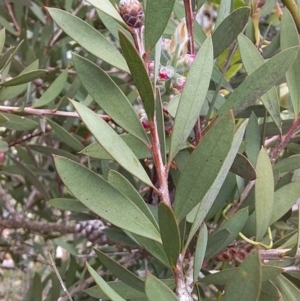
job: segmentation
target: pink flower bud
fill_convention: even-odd
[[[173,77],[174,73],[174,68],[170,66],[165,66],[167,67],[162,67],[159,72],[159,80],[164,81],[165,81]]]

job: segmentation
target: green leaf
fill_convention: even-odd
[[[285,277],[283,275],[279,275],[273,281],[282,294],[283,298],[284,301],[297,301],[299,300],[300,290],[291,282]]]
[[[142,181],[148,185],[154,187],[152,183],[143,167],[136,157],[132,151],[127,145],[108,124],[104,121],[95,113],[83,105],[82,104],[71,101],[81,118],[90,131],[96,139],[109,154],[125,169]]]
[[[23,73],[11,79],[0,84],[0,86],[5,86],[3,87],[12,86],[16,86],[21,85],[25,83],[28,83],[44,75],[48,72],[48,70],[40,69],[39,70],[35,70],[25,73]]]
[[[300,193],[300,182],[292,182],[282,187],[275,192],[274,197],[274,201],[273,206],[271,209],[272,214],[270,219],[269,224],[270,225],[279,220],[279,218],[286,214],[297,201],[299,197]]]
[[[254,301],[258,300],[261,286],[261,277],[262,279],[261,270],[261,264],[258,252],[250,253],[247,258],[242,263],[233,276],[229,281],[225,287],[225,294],[221,297],[222,301],[241,301],[239,300],[248,301]]]
[[[80,212],[87,211],[88,209],[87,207],[80,202],[76,200],[72,199],[64,198],[56,198],[48,201],[48,203],[49,205],[59,209],[62,210],[72,211],[76,212]]]
[[[248,23],[248,19],[250,14],[250,9],[247,7],[243,7],[234,11],[227,17],[224,20],[216,29],[213,34],[212,37],[214,48],[213,47],[214,58],[218,57],[227,47],[231,45],[231,44],[244,29],[247,23]]]
[[[5,28],[2,28],[0,31],[0,53],[2,52],[5,44]]]
[[[167,256],[164,248],[161,242],[156,241],[134,234],[133,234],[134,239],[145,249],[157,259],[166,266],[171,268],[169,260]]]
[[[208,243],[205,255],[206,260],[211,258],[218,253],[219,253],[227,246],[227,242],[229,235],[230,237],[230,233],[227,229],[223,229],[212,235],[209,237],[208,238]]]
[[[220,4],[218,12],[217,19],[215,24],[215,28],[217,28],[226,17],[230,14],[231,10],[231,1],[220,1]]]
[[[167,301],[176,301],[180,300],[178,298],[173,292],[170,288],[157,278],[152,275],[148,272],[145,283],[145,292],[147,297],[149,301],[156,301],[160,300]]]
[[[24,174],[33,186],[39,191],[41,195],[44,199],[44,201],[48,201],[51,198],[48,191],[37,175],[26,165],[12,157],[11,158],[15,164]]]
[[[255,184],[255,205],[256,227],[256,240],[261,241],[264,236],[269,225],[271,220],[273,207],[274,197],[274,182],[272,166],[268,155],[266,149],[262,148],[258,156],[256,168],[257,174],[257,178]]]
[[[108,0],[101,0],[101,2],[100,2],[97,0],[87,0],[87,2],[88,2],[98,9],[102,11],[106,14],[112,17],[120,23],[126,26],[125,23],[118,12],[113,4]]]
[[[280,40],[281,49],[284,50],[293,46],[299,45],[299,36],[298,31],[294,22],[294,20],[290,13],[286,7],[283,12],[281,23],[281,27]],[[292,104],[295,115],[298,115],[299,111],[300,87],[299,88],[300,77],[299,73],[300,63],[300,54],[298,53],[297,57],[293,64],[289,69],[286,74],[286,78],[288,86]]]
[[[198,279],[199,273],[201,269],[205,255],[206,250],[207,246],[208,236],[208,232],[207,227],[205,223],[202,223],[202,224],[199,231],[195,250],[194,257],[193,276],[193,281],[195,284]]]
[[[64,150],[56,148],[54,148],[42,145],[30,144],[28,147],[34,151],[45,155],[46,156],[58,155],[61,156],[66,157],[74,161],[80,162],[79,161],[79,157]]]
[[[300,155],[293,155],[281,160],[274,165],[273,167],[273,171],[278,171],[281,173],[288,172],[296,170],[300,168]]]
[[[57,136],[61,142],[65,143],[67,145],[73,149],[78,152],[82,150],[84,147],[83,145],[64,128],[55,122],[50,119],[46,118],[45,119]]]
[[[188,73],[184,89],[183,90],[177,110],[173,128],[169,157],[168,159],[170,163],[180,149],[182,144],[185,142],[194,126],[196,121],[199,116],[201,108],[205,100],[212,72],[213,64],[213,47],[211,38],[209,36],[200,49]]]
[[[9,146],[7,142],[3,140],[0,140],[0,152],[7,152],[9,150]],[[0,117],[1,119],[1,115]]]
[[[186,244],[187,246],[191,240],[208,213],[220,190],[228,174],[230,168],[238,151],[242,141],[247,123],[246,120],[239,128],[236,132],[230,149],[222,166],[220,170],[213,183],[203,198],[200,204],[191,212],[195,214],[191,217],[193,222]]]
[[[226,285],[227,283],[234,275],[237,272],[238,268],[230,268],[221,271],[217,273],[210,274],[200,280],[202,282],[207,284],[222,285]],[[264,282],[274,278],[281,274],[283,271],[283,269],[275,266],[263,265],[262,266],[262,277],[261,281]]]
[[[238,42],[241,56],[244,67],[248,75],[249,75],[262,65],[264,64],[264,60],[260,53],[254,45],[252,41],[250,41],[245,35],[241,34],[238,37]],[[280,116],[280,111],[279,98],[276,87],[272,87],[271,89],[261,96],[261,100],[270,115],[279,129],[281,129]]]
[[[21,131],[25,131],[34,129],[38,127],[38,123],[37,123],[31,119],[25,117],[12,114],[5,113],[1,113],[0,116],[1,117],[3,117],[7,119],[7,121],[3,122],[1,122],[1,126],[12,130]]]
[[[261,293],[260,291],[259,301],[282,301],[282,297],[277,287],[270,281],[265,281],[267,282],[262,282]]]
[[[154,115],[155,101],[153,89],[146,69],[144,63],[139,54],[134,46],[128,38],[123,32],[119,31],[119,38],[124,57],[125,57],[134,81],[144,105],[145,110],[148,116],[148,120],[153,120]]]
[[[143,292],[144,292],[144,289],[145,285],[144,281],[122,266],[104,253],[99,250],[95,249],[94,249],[98,258],[105,267],[119,279],[128,285],[136,290]]]
[[[256,178],[256,172],[253,166],[247,158],[243,155],[239,153],[238,153],[230,169],[231,172],[236,174],[245,179],[249,181],[255,180]]]
[[[161,241],[158,231],[140,209],[129,199],[121,193],[100,176],[81,165],[68,159],[61,157],[55,157],[55,162],[56,168],[62,180],[72,194],[88,208],[109,222],[121,228],[140,235],[157,241]]]
[[[55,79],[47,90],[42,94],[41,98],[36,101],[33,105],[33,107],[41,107],[49,104],[57,97],[58,97],[64,88],[67,81],[68,75],[68,70],[66,69]]]
[[[144,293],[141,292],[136,290],[124,283],[120,281],[110,281],[112,282],[107,282],[108,285],[120,295],[125,299],[128,300],[128,299],[132,300],[146,297]],[[104,293],[98,286],[95,286],[88,289],[84,291],[91,296],[98,299],[104,299],[108,297],[104,294]],[[174,279],[159,279],[165,284],[172,289],[174,289],[175,285],[174,283]]]
[[[88,60],[78,55],[74,54],[73,57],[73,62],[79,78],[86,90],[105,112],[121,127],[145,143],[150,143],[147,136],[136,113],[128,99],[114,81],[108,76],[106,72],[99,67]]]
[[[214,233],[208,241],[208,244],[207,249],[212,251],[206,253],[209,253],[209,258],[207,254],[205,257],[206,259],[211,258],[218,254],[222,251],[231,243],[236,239],[239,233],[243,228],[247,221],[248,217],[248,207],[247,207],[238,211],[228,220],[221,226],[218,229],[216,233]],[[230,233],[226,239],[224,239],[222,244],[217,248],[212,248],[211,245],[210,241],[212,240],[215,242],[214,236],[218,234],[218,232],[223,230],[227,230]]]
[[[261,146],[261,134],[260,129],[258,124],[258,120],[255,114],[252,112],[250,116],[245,135],[245,139],[247,143],[246,146],[246,150],[247,156],[249,160],[253,166],[256,166],[258,154],[259,154]]]
[[[108,182],[112,185],[120,192],[130,199],[145,215],[152,223],[158,230],[158,225],[149,208],[139,193],[125,177],[116,171],[112,170],[110,170],[108,176]]]
[[[276,55],[270,59],[265,63],[258,68],[245,79],[227,99],[225,103],[218,112],[218,114],[222,114],[226,112],[230,109],[234,109],[234,113],[237,114],[241,112],[249,106],[253,102],[260,97],[276,84],[285,74],[296,58],[299,49],[298,47],[294,47],[285,50]]]
[[[152,155],[150,151],[145,144],[133,136],[127,134],[123,134],[119,136],[129,147],[131,149],[138,159],[150,158]],[[91,144],[82,150],[80,153],[94,158],[111,160],[112,158],[108,153],[99,143],[96,142]]]
[[[8,87],[0,89],[0,101],[2,101],[13,98],[17,96],[21,93],[27,89],[28,84],[21,84],[23,85]],[[23,74],[28,73],[35,70],[39,68],[39,61],[37,60],[33,62],[22,71],[19,75],[20,76]],[[16,47],[7,60],[11,60],[16,54],[22,44],[22,42],[21,41],[17,47]]]
[[[180,221],[200,202],[214,182],[216,177],[218,174],[230,149],[234,134],[234,120],[232,114],[226,114],[215,121],[201,140],[197,147],[191,155],[182,172],[176,189],[174,205],[174,212],[178,221]]]
[[[111,288],[97,272],[87,263],[86,262],[86,266],[89,272],[94,279],[96,283],[104,293],[109,300],[116,301],[127,301],[124,299]]]
[[[175,0],[167,0],[163,1],[159,0],[152,0],[147,2],[145,17],[145,44],[146,52],[150,52],[157,42],[162,35],[166,27],[171,16],[172,11],[174,6]]]
[[[111,281],[106,283],[116,292],[125,299],[128,300],[132,300],[146,297],[144,293],[136,290],[124,283],[120,281]],[[86,293],[90,296],[94,298],[101,299],[107,299],[107,297],[102,289],[98,286],[94,286],[89,288],[84,291]]]
[[[105,61],[113,66],[118,68],[127,72],[129,71],[125,60],[120,53],[102,34],[87,23],[75,16],[69,13],[59,9],[53,8],[46,8],[51,16],[58,25],[67,34],[79,44],[94,55]]]
[[[160,203],[158,207],[158,212],[160,231],[164,249],[172,267],[175,267],[179,256],[180,250],[180,238],[178,226],[172,209],[164,203]]]

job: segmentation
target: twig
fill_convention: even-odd
[[[81,292],[87,288],[90,284],[94,283],[94,279],[91,277],[90,277],[85,280],[81,282],[74,288],[70,291],[70,295],[73,296],[77,293]],[[58,298],[58,301],[67,301],[68,299],[68,297],[66,296]]]
[[[149,120],[149,127],[152,140],[152,154],[155,167],[156,167],[158,179],[160,187],[159,191],[157,191],[161,201],[166,203],[167,205],[171,206],[171,202],[170,201],[168,184],[167,177],[168,179],[168,174],[163,164],[160,148],[160,144],[158,135],[157,128],[156,120]]]
[[[73,112],[59,111],[48,109],[38,109],[30,107],[21,108],[21,107],[4,106],[0,106],[0,112],[2,112],[23,113],[35,115],[48,115],[63,116],[68,117],[79,118],[80,120],[80,117],[77,112]],[[106,115],[97,115],[101,118],[106,121],[110,121],[111,120],[110,116]]]
[[[188,34],[188,52],[191,54],[195,54],[194,37],[194,20],[193,16],[192,5],[191,0],[184,0],[185,12],[186,18],[186,22]]]
[[[33,139],[34,137],[38,137],[43,135],[49,132],[50,132],[50,128],[48,129],[47,127],[46,131],[41,131],[41,130],[37,132],[30,134],[26,135],[26,136],[21,138],[21,139],[13,141],[10,144],[9,142],[9,147],[11,147],[17,145],[22,144],[27,141]]]
[[[281,140],[270,153],[270,158],[273,164],[276,161],[281,152],[294,136],[296,132],[300,129],[300,118],[299,118],[297,119],[296,119],[289,130],[286,134],[282,136]]]
[[[58,279],[60,283],[62,288],[63,288],[63,290],[70,301],[72,301],[72,298],[70,294],[65,286],[61,277],[58,271],[51,255],[49,251],[48,254],[51,264]]]
[[[260,250],[260,255],[262,260],[277,260],[287,258],[292,258],[299,259],[300,257],[300,250],[299,248],[295,256],[291,257],[287,256],[283,256],[292,249],[270,249],[268,250]]]
[[[4,218],[0,218],[0,226],[4,228],[11,229],[24,229],[37,232],[39,233],[44,232],[48,233],[49,232],[57,232],[66,234],[69,233],[77,233],[76,229],[74,224],[49,223],[46,222],[32,221],[19,218],[12,218],[8,219]]]
[[[21,30],[20,26],[19,26],[17,21],[12,10],[11,4],[6,1],[8,0],[4,0],[5,5],[8,11],[8,13],[11,19],[18,34],[19,36],[21,32]]]

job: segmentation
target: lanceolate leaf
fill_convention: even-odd
[[[299,45],[299,35],[295,24],[293,18],[290,13],[288,9],[286,8],[283,13],[281,23],[280,44],[282,50],[295,46]],[[299,67],[300,69],[300,54],[298,53],[297,57],[290,69],[287,71],[286,76],[287,82],[289,89],[292,104],[295,115],[297,115],[299,111],[300,88],[299,84],[300,80]]]
[[[264,60],[260,53],[254,45],[252,41],[250,41],[247,37],[242,34],[240,34],[238,38],[238,42],[243,63],[244,67],[249,75],[255,71],[259,67],[264,64]],[[279,99],[277,91],[275,87],[273,87],[262,96],[261,95],[261,100],[270,115],[276,124],[279,129],[281,129],[280,118],[280,112]]]
[[[300,168],[300,155],[292,155],[294,156],[290,156],[282,160],[281,160],[273,166],[273,170],[281,172],[281,173],[293,171]]]
[[[189,71],[176,113],[172,135],[169,157],[169,162],[171,162],[181,147],[188,137],[200,113],[201,108],[205,100],[212,72],[213,64],[213,47],[211,38],[209,36],[200,49]]]
[[[173,268],[175,267],[177,262],[180,251],[180,238],[178,226],[172,209],[167,205],[161,202],[158,208],[158,212],[160,231],[161,236],[164,248],[167,256]]]
[[[298,287],[297,287],[285,277],[282,275],[278,275],[274,281],[275,285],[277,286],[281,293],[284,301],[298,301],[300,293],[300,291]]]
[[[139,193],[125,177],[119,173],[113,170],[110,170],[108,176],[108,182],[111,184],[119,191],[129,198],[147,217],[153,224],[158,230],[158,225],[149,208]]]
[[[68,70],[66,69],[56,78],[50,86],[43,94],[40,99],[37,100],[33,105],[33,107],[41,107],[47,105],[53,101],[61,92],[64,88],[67,81],[68,75]]]
[[[194,284],[198,279],[199,273],[201,269],[203,262],[206,250],[208,237],[208,232],[207,227],[205,223],[204,222],[200,228],[197,240],[194,256],[193,278],[193,280]]]
[[[98,273],[87,263],[86,262],[86,266],[89,272],[94,279],[97,284],[101,289],[109,300],[114,301],[127,301],[124,299],[112,289]]]
[[[35,70],[27,72],[28,73],[23,73],[10,80],[4,82],[0,84],[0,86],[5,86],[3,87],[10,86],[14,86],[21,85],[25,83],[28,83],[44,75],[48,72],[48,70],[40,69],[36,70]]]
[[[223,164],[217,176],[207,192],[200,203],[194,219],[186,244],[188,244],[191,240],[201,224],[204,220],[211,207],[217,196],[227,176],[230,168],[232,164],[237,153],[243,138],[245,129],[247,122],[244,122],[239,128],[235,134],[231,147]]]
[[[149,273],[148,274],[145,283],[145,292],[148,300],[151,301],[159,301],[157,300],[164,301],[179,301],[178,297],[174,294],[172,290],[160,280]]]
[[[273,172],[269,156],[264,148],[262,148],[258,156],[256,169],[257,173],[257,177],[255,185],[255,203],[256,225],[256,240],[261,241],[266,232],[270,222],[272,215],[274,196],[274,185]]]
[[[56,168],[62,180],[72,194],[87,207],[94,212],[111,223],[130,232],[158,241],[160,241],[160,236],[157,230],[144,214],[133,202],[102,178],[82,165],[68,159],[61,157],[55,157]]]
[[[119,279],[130,286],[139,291],[143,292],[144,290],[144,281],[122,266],[104,253],[99,250],[95,249],[94,249],[98,258],[105,267]]]
[[[197,147],[192,153],[181,174],[176,190],[174,211],[176,218],[180,221],[200,202],[213,183],[219,172],[230,149],[234,134],[234,120],[232,114],[229,113],[217,119],[202,139]]]
[[[124,57],[125,57],[131,73],[135,84],[139,92],[141,98],[143,102],[145,110],[148,116],[148,120],[153,120],[154,114],[155,102],[153,88],[150,81],[148,74],[145,68],[144,63],[139,54],[134,46],[128,38],[123,32],[119,31],[120,42],[122,49]]]
[[[237,114],[241,112],[249,106],[253,102],[264,94],[284,76],[286,72],[293,63],[297,56],[298,52],[298,47],[294,47],[283,51],[273,57],[250,74],[227,99],[225,103],[217,113],[222,114],[226,112],[230,109],[234,109],[234,113]]]
[[[119,126],[124,128],[125,130],[146,143],[149,141],[136,113],[128,99],[112,79],[107,75],[105,71],[90,61],[78,55],[74,54],[73,56],[73,60],[78,77],[87,91],[100,106]]]
[[[152,0],[147,2],[145,17],[145,43],[146,51],[150,51],[155,45],[163,33],[166,27],[171,15],[174,6],[175,0],[167,0],[163,1],[159,0]]]
[[[0,115],[0,119],[2,119],[1,124],[1,126],[12,130],[23,131],[30,130],[34,129],[38,127],[38,123],[31,119],[25,117],[7,113],[1,113]],[[4,120],[7,119],[6,121]]]
[[[248,21],[250,13],[250,9],[247,7],[243,7],[238,9],[233,12],[227,17],[224,20],[217,28],[213,34],[212,38],[214,47],[213,49],[214,53],[214,58],[218,57],[237,37],[244,29]]]
[[[85,106],[79,103],[72,101],[72,103],[83,121],[89,129],[96,139],[111,156],[113,158],[125,169],[131,173],[142,181],[148,185],[153,187],[153,185],[142,165],[131,150],[127,145],[111,127],[96,114]]]
[[[293,182],[286,185],[275,191],[274,196],[274,201],[272,209],[272,213],[271,218],[269,222],[269,226],[275,222],[286,213],[287,213],[296,202],[300,195],[300,183],[298,180],[297,182]]]
[[[225,287],[225,292],[222,297],[222,301],[241,301],[239,300],[248,301],[254,301],[258,300],[261,286],[261,264],[258,252],[253,252],[255,253],[250,254],[240,266]]]
[[[53,8],[48,8],[48,12],[54,20],[62,29],[65,32],[79,44],[94,55],[105,61],[110,64],[127,72],[129,71],[126,62],[120,53],[101,33],[79,18],[69,13],[59,9]]]
[[[51,120],[52,119],[45,118],[51,127],[52,129],[61,141],[76,151],[80,151],[85,147],[63,127]]]
[[[106,14],[112,17],[120,23],[124,25],[125,27],[125,24],[123,20],[118,12],[112,3],[108,0],[101,0],[101,2],[100,2],[97,0],[88,0],[86,1],[92,4],[92,5],[102,11]]]

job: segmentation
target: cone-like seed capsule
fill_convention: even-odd
[[[143,9],[139,1],[137,0],[121,0],[119,3],[119,12],[121,16],[127,25],[134,28],[139,28],[143,26],[144,22],[144,14]]]

